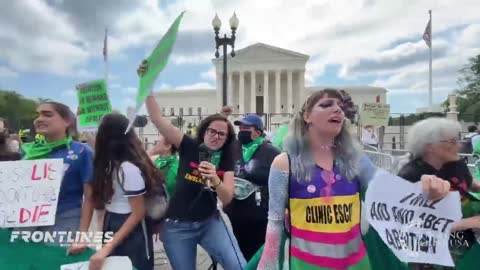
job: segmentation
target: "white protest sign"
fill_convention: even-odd
[[[423,195],[421,183],[411,183],[379,168],[367,189],[365,201],[369,223],[373,226],[387,246],[392,250],[397,257],[404,262],[434,264],[448,266],[454,266],[448,247],[451,227],[462,218],[459,192],[451,192],[443,199],[439,201],[428,201]]]
[[[15,227],[21,227],[44,226],[54,225],[60,186],[64,172],[63,159],[43,159],[41,160],[18,161],[8,162],[0,162],[0,227],[10,228]]]
[[[363,125],[384,126],[388,126],[389,117],[390,111],[390,104],[372,103],[363,103],[360,110],[360,121]]]
[[[102,270],[132,270],[133,266],[131,261],[129,257],[123,256],[112,256],[106,258],[103,265]],[[60,270],[88,270],[89,268],[89,263],[88,261],[86,262],[81,262],[72,264],[64,265],[61,266]]]

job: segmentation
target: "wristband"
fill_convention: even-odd
[[[212,187],[215,189],[221,185],[222,183],[221,179],[219,182],[219,183]]]

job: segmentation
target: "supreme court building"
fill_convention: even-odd
[[[238,50],[235,57],[228,56],[228,78],[227,101],[234,111],[234,118],[241,117],[242,114],[251,113],[274,115],[272,122],[281,123],[287,122],[291,113],[298,112],[300,107],[311,92],[329,87],[330,86],[305,86],[305,70],[309,56],[304,54],[284,49],[261,43],[256,43],[245,48]],[[184,127],[191,123],[198,123],[199,115],[207,115],[219,112],[222,106],[222,95],[223,59],[212,59],[216,74],[216,89],[162,90],[155,93],[165,116],[170,117],[182,116],[185,120]],[[360,105],[365,102],[375,102],[386,103],[386,89],[380,87],[364,86],[336,86],[333,88],[342,89],[349,92],[355,104]]]

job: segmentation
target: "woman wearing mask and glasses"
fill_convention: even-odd
[[[217,196],[224,205],[228,205],[233,198],[234,182],[234,163],[235,135],[233,125],[223,115],[213,115],[206,118],[198,125],[197,137],[193,138],[183,133],[167,119],[163,117],[161,111],[154,97],[150,95],[145,102],[152,122],[158,130],[179,152],[179,165],[175,192],[170,199],[161,235],[166,253],[173,269],[195,269],[197,244],[201,246],[225,269],[238,270],[242,269],[246,263],[244,258],[240,251],[236,240],[223,221],[217,208]],[[144,74],[148,66],[146,62],[137,70],[140,76]],[[208,160],[202,160],[201,153],[209,155]]]

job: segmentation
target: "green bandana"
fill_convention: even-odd
[[[464,218],[466,218],[478,215],[480,212],[480,193],[470,192],[469,191],[469,195],[473,198],[468,198],[466,201],[462,202],[462,213]]]
[[[172,156],[164,157],[157,157],[154,162],[156,167],[165,175],[166,179],[166,186],[167,192],[170,197],[174,194],[176,187],[176,178],[178,170],[179,164],[179,160],[177,155],[170,155]]]
[[[473,172],[473,175],[475,179],[480,179],[480,165],[476,165]]]
[[[57,148],[65,145],[68,149],[72,141],[72,137],[67,137],[67,138],[57,141],[49,143],[44,139],[30,143],[23,144],[21,149],[25,152],[24,160],[31,160],[44,158],[47,156]]]
[[[211,158],[211,162],[214,166],[218,168],[219,163],[220,163],[222,152],[223,151],[215,151],[217,152],[213,152]]]
[[[248,163],[259,146],[264,142],[265,138],[264,137],[260,137],[246,145],[242,145],[242,149],[244,162]]]

